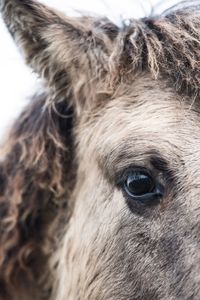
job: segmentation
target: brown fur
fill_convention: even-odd
[[[127,76],[127,71],[132,73],[133,70],[149,70],[152,74],[154,78],[158,78],[162,74],[169,79],[177,91],[181,91],[194,96],[199,97],[199,54],[199,42],[200,44],[199,35],[199,11],[198,7],[190,7],[184,10],[179,10],[166,16],[158,18],[146,19],[138,21],[134,20],[130,22],[130,25],[123,30],[119,35],[115,48],[111,57],[111,61],[114,71],[116,68],[116,74],[122,73],[120,74]]]
[[[135,217],[135,221],[119,195],[113,196],[114,177],[131,161],[148,165],[150,160],[161,162],[157,153],[163,153],[164,161],[173,156],[175,161],[170,163],[170,178],[176,181],[175,168],[179,169],[179,175],[184,173],[183,165],[192,152],[190,144],[194,147],[199,128],[196,113],[200,91],[200,9],[199,4],[186,9],[175,10],[163,16],[139,20],[131,20],[129,25],[120,29],[108,20],[88,17],[70,18],[52,10],[37,2],[29,0],[0,0],[0,8],[6,25],[22,51],[28,65],[43,78],[46,92],[33,98],[28,106],[16,121],[2,150],[0,169],[0,299],[26,300],[33,299],[71,300],[106,299],[196,299],[200,296],[198,275],[194,265],[200,266],[198,253],[193,254],[194,262],[183,267],[181,280],[177,269],[163,270],[167,262],[163,259],[155,269],[152,250],[158,258],[163,250],[169,258],[166,243],[173,248],[174,254],[187,258],[180,241],[176,240],[172,220],[177,208],[174,203],[169,204],[174,186],[168,189],[162,209],[166,214],[167,223],[160,219],[160,212],[158,208],[151,214],[145,209],[138,214],[151,221],[159,228],[160,240],[148,222],[144,226],[140,219]],[[191,239],[188,233],[190,228],[199,228],[198,220],[187,227],[187,217],[176,226],[189,248]],[[138,275],[130,270],[132,252],[138,261]],[[190,121],[186,130],[181,120],[185,109],[188,113]],[[189,170],[184,179],[184,200],[189,193],[186,187],[190,182]],[[180,131],[181,140],[185,140],[186,148],[178,141],[176,130]],[[147,284],[152,274],[156,277],[155,285]],[[134,227],[134,237],[124,229]],[[135,241],[139,237],[142,248],[138,250]],[[194,110],[189,110],[195,99],[197,103]],[[131,254],[128,241],[123,238],[130,235]],[[175,278],[171,283],[170,270]],[[199,245],[199,239],[194,235],[195,242]],[[102,203],[101,209],[96,206],[98,202]],[[106,224],[102,225],[101,213]],[[154,141],[162,140],[159,146]],[[188,135],[192,140],[187,144]],[[152,229],[152,237],[147,236]],[[111,208],[112,198],[115,206]],[[146,118],[146,127],[142,124]],[[179,214],[185,217],[185,211]],[[142,262],[143,255],[146,260]]]
[[[34,102],[23,112],[18,121],[14,125],[7,142],[5,156],[1,165],[1,230],[2,228],[1,239],[0,259],[1,265],[1,280],[9,282],[19,276],[19,272],[28,272],[28,266],[38,264],[39,263],[40,270],[45,259],[44,255],[49,255],[48,244],[49,240],[53,241],[53,237],[48,235],[46,229],[50,222],[53,229],[53,220],[60,209],[66,205],[66,200],[61,201],[62,197],[67,195],[69,187],[63,185],[67,178],[65,172],[66,168],[70,168],[69,158],[70,136],[66,137],[60,136],[63,129],[67,134],[69,121],[58,116],[58,114],[45,108],[46,94],[31,100]],[[34,261],[39,259],[38,263]]]

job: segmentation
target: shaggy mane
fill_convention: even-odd
[[[143,71],[151,73],[154,78],[166,77],[177,90],[195,99],[200,96],[200,4],[169,11],[160,16],[145,18],[138,20],[130,20],[129,24],[119,28],[106,18],[99,19],[90,17],[72,18],[64,17],[41,4],[30,0],[0,0],[0,10],[7,26],[16,42],[22,48],[26,62],[39,76],[46,80],[49,92],[35,97],[16,121],[9,135],[4,155],[0,162],[0,299],[26,300],[31,299],[46,299],[38,296],[42,292],[48,300],[51,289],[50,268],[48,261],[58,243],[58,229],[63,215],[66,223],[71,211],[71,202],[70,195],[76,180],[76,173],[77,163],[74,158],[76,122],[81,113],[90,105],[87,101],[97,100],[99,86],[106,91],[107,81],[116,84],[131,78],[131,84],[136,73]],[[23,297],[16,295],[16,289],[19,295],[26,295]],[[27,299],[27,290],[31,297]],[[29,291],[30,287],[37,292]],[[47,281],[45,288],[42,284]]]
[[[175,85],[177,91],[182,92],[195,98],[200,96],[200,75],[199,71],[200,67],[200,3],[189,7],[180,8],[180,4],[171,11],[169,10],[161,16],[156,17],[144,18],[140,20],[131,20],[129,25],[124,25],[117,38],[117,42],[114,50],[111,56],[110,61],[113,76],[115,81],[119,81],[126,75],[141,70],[146,70],[150,71],[155,79],[161,76],[169,77],[173,86]]]

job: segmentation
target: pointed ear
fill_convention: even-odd
[[[26,275],[28,270],[35,278],[36,283],[41,280],[40,276],[48,273],[46,261],[52,248],[48,245],[59,220],[60,205],[67,206],[71,188],[74,178],[72,170],[72,157],[73,150],[71,115],[77,113],[78,101],[84,97],[83,89],[89,89],[90,83],[107,71],[107,61],[113,40],[117,33],[116,27],[104,20],[94,20],[90,18],[67,18],[39,3],[31,0],[0,0],[0,9],[6,24],[13,37],[22,50],[27,62],[39,75],[47,80],[49,86],[48,95],[43,95],[34,99],[18,119],[14,125],[6,145],[4,155],[0,162],[0,299],[2,299],[2,287],[12,294],[12,290],[7,288],[10,280],[17,280],[13,294],[9,299],[30,299],[16,294],[21,287],[28,291],[29,287],[26,283],[28,279]],[[69,209],[64,210],[66,220]],[[37,295],[34,299],[40,299]]]
[[[64,86],[69,89],[69,83],[82,76],[87,77],[87,82],[107,69],[106,60],[112,47],[112,39],[100,23],[96,22],[91,18],[69,18],[33,0],[0,0],[2,16],[10,32],[23,53],[25,57],[27,64],[31,66],[40,76],[48,80],[50,86],[63,91]]]

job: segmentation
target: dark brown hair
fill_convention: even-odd
[[[0,0],[1,8],[3,17],[12,35],[22,49],[27,63],[47,82],[48,92],[39,96],[33,97],[29,105],[16,121],[5,145],[0,165],[0,292],[6,291],[6,286],[29,273],[36,277],[38,273],[37,264],[43,268],[53,248],[51,238],[54,221],[60,212],[60,207],[68,205],[69,185],[69,171],[74,157],[73,148],[73,134],[72,127],[75,123],[77,118],[83,111],[83,107],[96,97],[97,83],[106,90],[111,88],[123,80],[131,79],[134,74],[140,72],[150,72],[154,79],[165,77],[176,90],[185,94],[190,95],[197,99],[200,95],[200,6],[196,5],[171,11],[161,16],[136,20],[130,20],[129,24],[119,28],[107,19],[85,17],[81,18],[67,18],[33,1],[7,0]]]

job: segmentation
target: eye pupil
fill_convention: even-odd
[[[153,205],[159,204],[164,194],[164,187],[163,185],[157,177],[155,177],[151,171],[137,168],[130,168],[123,173],[121,183],[122,190],[126,200],[129,206],[132,207],[133,204],[136,203],[135,201],[142,203],[142,205],[152,206]]]
[[[140,196],[151,193],[154,189],[155,186],[154,185],[153,179],[147,174],[139,172],[135,172],[127,177],[126,183],[126,187],[127,191],[130,195],[136,196]]]

